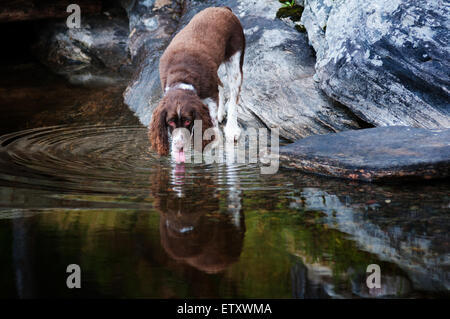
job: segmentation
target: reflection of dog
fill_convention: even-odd
[[[154,203],[155,207],[160,213],[160,229],[161,243],[168,255],[174,259],[185,263],[207,273],[216,273],[224,270],[233,263],[238,261],[242,250],[245,227],[244,216],[240,215],[238,223],[233,220],[234,216],[224,213],[220,213],[219,200],[215,194],[215,187],[210,186],[215,182],[208,177],[196,178],[194,184],[182,184],[183,176],[183,170],[178,166],[170,178],[168,170],[161,170],[159,177],[151,179],[160,183],[168,183],[163,185],[153,185],[156,197]],[[190,194],[187,198],[181,194]],[[175,188],[182,188],[181,192]]]
[[[149,129],[149,137],[153,148],[161,155],[167,155],[169,151],[169,132],[172,137],[172,152],[178,158],[184,158],[185,136],[180,128],[184,128],[192,132],[194,120],[202,120],[202,132],[211,127],[217,127],[225,115],[224,95],[222,82],[228,84],[230,91],[230,98],[227,105],[228,113],[228,118],[225,130],[226,137],[234,139],[239,137],[240,131],[237,122],[236,110],[243,77],[242,70],[245,46],[245,39],[242,27],[237,17],[226,7],[220,8],[207,8],[196,15],[185,28],[180,31],[173,39],[161,57],[159,67],[161,82],[165,95],[153,113]],[[227,79],[219,79],[217,72],[221,64],[226,68]]]

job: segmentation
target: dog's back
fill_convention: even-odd
[[[187,26],[180,31],[173,39],[165,51],[160,60],[160,68],[159,66],[162,87],[164,88],[178,81],[186,82],[190,82],[196,87],[201,88],[199,94],[201,98],[211,97],[217,93],[217,84],[220,83],[217,77],[217,70],[222,63],[226,61],[238,51],[244,52],[245,46],[245,39],[240,21],[232,12],[230,8],[226,7],[212,7],[204,10],[194,16]],[[242,68],[243,61],[240,64]]]

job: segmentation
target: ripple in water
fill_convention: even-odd
[[[167,188],[181,193],[181,186],[188,185],[203,187],[214,186],[219,190],[239,187],[245,189],[264,189],[279,188],[273,181],[267,184],[267,179],[260,176],[258,164],[177,164],[167,157],[162,158],[150,151],[146,128],[141,126],[54,126],[27,130],[6,135],[0,137],[0,181],[18,186],[55,190],[62,192],[75,191],[79,192],[122,193],[148,193],[162,173],[169,176]]]

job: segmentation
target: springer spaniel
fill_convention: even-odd
[[[237,122],[237,107],[243,76],[242,69],[245,47],[245,38],[241,24],[239,20],[228,7],[210,7],[195,15],[186,27],[181,30],[172,40],[160,59],[159,69],[162,88],[164,88],[164,96],[154,111],[149,129],[149,136],[152,148],[161,155],[167,155],[169,151],[169,135],[172,140],[172,153],[178,161],[185,162],[183,148],[187,139],[180,128],[188,129],[192,137],[194,120],[202,120],[202,137],[205,130],[212,127],[218,130],[218,123],[222,122],[227,111],[227,122],[224,130],[226,139],[233,141],[240,137],[240,129]],[[225,107],[223,82],[229,86],[230,98]],[[222,64],[226,71],[226,78],[220,79],[217,71]],[[203,140],[203,149],[207,143]]]

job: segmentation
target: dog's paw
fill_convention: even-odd
[[[219,106],[218,111],[218,122],[221,123],[224,121],[226,113],[225,110],[225,106]]]
[[[241,133],[241,129],[239,127],[237,123],[230,123],[228,121],[224,129],[225,136],[227,141],[232,142],[237,141],[239,138]]]
[[[221,123],[222,123],[225,117],[225,113],[223,112],[219,112],[218,115],[218,122]]]

